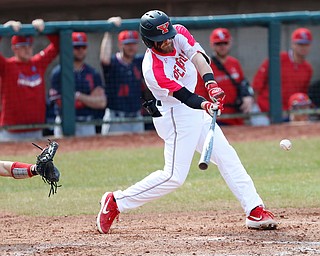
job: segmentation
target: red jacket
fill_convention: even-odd
[[[294,63],[290,52],[283,52],[280,54],[281,78],[281,82],[282,100],[283,110],[285,111],[289,109],[288,102],[289,98],[292,94],[300,92],[301,93],[307,93],[310,83],[312,76],[313,71],[311,65],[306,61],[300,64]],[[267,58],[261,65],[254,77],[252,86],[257,96],[257,102],[262,112],[268,112],[270,108],[269,103],[269,90],[268,75],[269,61]]]
[[[2,107],[0,115],[0,125],[36,124],[45,123],[45,117],[46,106],[45,97],[45,73],[48,66],[58,54],[59,48],[59,41],[58,36],[49,36],[50,43],[44,50],[33,56],[29,62],[19,62],[15,57],[7,58],[0,55],[0,66],[1,88],[1,103]],[[12,130],[12,132],[21,132],[27,130]]]
[[[227,114],[240,113],[234,106],[237,96],[237,91],[236,87],[232,83],[228,76],[226,75],[224,71],[219,70],[215,64],[211,61],[210,65],[212,69],[214,74],[214,78],[217,82],[220,87],[224,90],[226,96],[225,98],[224,109],[221,114]],[[225,61],[224,66],[229,73],[236,82],[240,83],[244,78],[243,70],[238,60],[232,56],[228,56]],[[198,75],[198,82],[195,91],[195,93],[200,95],[207,99],[207,100],[211,101],[209,97],[202,78]],[[221,119],[220,122],[231,125],[240,125],[244,124],[243,119],[239,118],[235,118],[231,119]]]

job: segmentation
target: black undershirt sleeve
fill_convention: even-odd
[[[173,98],[174,97],[191,108],[196,109],[202,109],[201,107],[201,103],[205,101],[207,101],[203,97],[191,92],[187,89],[184,87],[182,87],[182,88],[177,91],[176,90],[173,94]]]

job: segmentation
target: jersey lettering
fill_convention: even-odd
[[[91,92],[94,88],[94,80],[92,74],[86,74],[85,79],[88,83],[89,84],[90,90]]]
[[[176,58],[176,62],[173,68],[175,70],[173,71],[175,79],[177,80],[181,77],[185,77],[184,76],[186,72],[185,63],[188,59],[184,56],[181,54],[180,53],[178,58]]]
[[[118,92],[118,96],[121,97],[128,97],[129,93],[129,85],[127,84],[121,84]]]
[[[25,75],[21,73],[20,73],[18,77],[17,84],[21,86],[35,87],[38,86],[42,83],[42,79],[40,75],[41,74],[37,74],[30,76]]]

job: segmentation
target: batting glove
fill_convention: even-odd
[[[220,88],[216,82],[217,81],[211,80],[205,84],[206,89],[207,87],[208,94],[213,103],[224,99],[225,95],[224,91]]]
[[[212,103],[214,102],[204,101],[201,105],[201,106],[210,116],[214,116],[214,112],[217,111],[217,116],[219,116],[221,115],[221,111],[223,108],[223,104],[219,104],[221,103],[219,101]]]

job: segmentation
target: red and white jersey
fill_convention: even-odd
[[[46,109],[45,94],[45,83],[44,78],[46,70],[48,66],[58,54],[59,40],[57,36],[49,36],[51,43],[47,48],[32,57],[30,61],[26,62],[19,61],[14,57],[8,58],[8,59],[0,55],[0,66],[1,88],[1,101],[2,107],[0,115],[0,125],[37,124],[45,122],[45,113]],[[12,130],[12,132],[20,132],[17,130]]]
[[[167,54],[160,53],[153,48],[146,51],[142,65],[142,70],[146,84],[157,100],[161,100],[163,105],[163,110],[179,104],[181,104],[181,102],[175,98],[169,95],[169,93],[177,91],[182,87],[186,87],[189,91],[194,92],[197,81],[197,71],[191,60],[195,55],[196,53],[200,52],[205,53],[201,46],[195,40],[188,30],[183,25],[174,25],[174,27],[177,31],[177,35],[173,38],[174,51]]]

